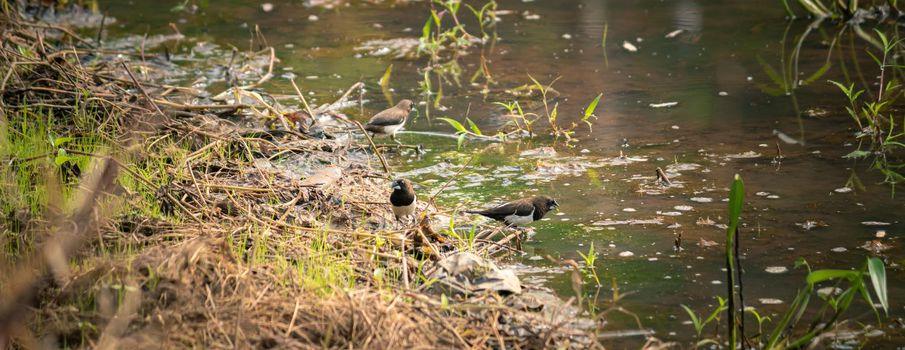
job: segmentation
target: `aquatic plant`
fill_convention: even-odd
[[[761,317],[755,312],[759,333],[753,338],[748,338],[745,330],[744,313],[747,309],[744,303],[743,293],[742,272],[738,259],[739,245],[739,222],[744,200],[744,185],[740,176],[736,175],[730,188],[729,203],[729,224],[727,228],[726,245],[727,294],[725,308],[728,316],[727,321],[726,340],[730,349],[736,349],[743,343],[748,344],[754,340],[765,349],[801,348],[815,341],[820,341],[822,334],[832,331],[858,296],[875,314],[878,322],[881,322],[881,316],[871,295],[871,288],[885,314],[888,313],[889,305],[884,261],[874,257],[868,257],[863,265],[857,269],[832,269],[812,270],[803,258],[796,261],[795,267],[806,267],[808,271],[805,287],[799,290],[792,302],[773,326],[768,335],[762,331],[763,324],[772,320]],[[802,322],[816,288],[820,283],[833,283],[833,292],[838,289],[838,293],[817,294],[824,302],[810,322]],[[687,306],[681,305],[692,321],[699,338],[703,327],[714,319],[713,316],[703,320]],[[715,339],[699,339],[696,346],[712,343],[720,344],[718,333]],[[803,329],[798,326],[801,324],[808,324]],[[722,298],[718,309],[723,307]]]
[[[899,84],[905,74],[905,65],[900,61],[905,48],[898,32],[884,23],[888,10],[898,13],[895,1],[833,2],[829,7],[816,0],[801,0],[805,8],[813,10],[815,18],[803,31],[790,40],[793,21],[789,21],[782,38],[779,70],[760,57],[756,57],[770,83],[758,83],[759,88],[766,93],[775,96],[788,95],[798,116],[799,132],[797,139],[780,132],[775,132],[780,139],[786,143],[803,145],[806,141],[802,111],[798,104],[797,89],[818,82],[834,65],[838,67],[845,79],[831,82],[847,96],[846,110],[857,128],[854,138],[857,142],[857,148],[844,157],[856,161],[870,158],[870,168],[883,174],[885,183],[890,185],[894,197],[896,184],[905,181],[905,119],[896,124],[900,117],[895,115],[896,106],[905,92]],[[813,72],[804,75],[799,66],[801,52],[812,32],[824,34],[819,40],[829,41],[826,59],[822,65]],[[872,61],[878,69],[876,81],[869,77],[870,71],[864,68],[861,61]],[[851,188],[862,189],[861,182],[854,172],[845,185]],[[873,31],[862,29],[862,24],[875,18],[879,18]],[[860,20],[838,21],[851,11],[858,13]],[[828,37],[824,28],[826,23],[836,23],[835,33]],[[784,1],[787,11],[791,11],[788,1]],[[847,37],[848,44],[842,44]]]
[[[896,117],[892,106],[902,95],[901,86],[893,79],[888,79],[887,69],[895,69],[904,67],[890,61],[905,39],[891,40],[881,31],[875,29],[878,39],[882,44],[882,55],[878,57],[867,51],[880,69],[877,85],[877,92],[874,99],[861,98],[866,90],[857,88],[853,82],[847,85],[834,81],[829,81],[839,88],[848,99],[846,110],[858,127],[858,131],[854,137],[859,140],[857,149],[849,153],[846,158],[856,159],[873,157],[871,168],[878,170],[884,174],[885,178],[884,182],[891,184],[894,192],[896,183],[905,182],[905,175],[899,171],[905,167],[905,163],[900,163],[890,160],[893,155],[905,153],[905,116],[900,124],[896,126]],[[869,140],[869,145],[864,144],[863,139]]]
[[[860,12],[868,12],[872,9],[878,9],[878,11],[891,11],[897,14],[901,12],[898,7],[897,0],[852,0],[848,1],[798,0],[795,2],[802,7],[806,13],[812,16],[820,18],[848,19],[855,16]],[[792,7],[789,0],[781,0],[787,15],[792,18],[796,18],[796,14]]]

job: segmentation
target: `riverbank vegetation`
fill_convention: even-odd
[[[442,195],[443,186],[425,190],[417,226],[397,226],[386,203],[392,174],[374,144],[332,136],[319,122],[347,105],[350,93],[325,106],[309,106],[299,90],[297,104],[282,104],[263,88],[278,60],[270,47],[231,53],[222,69],[225,92],[215,97],[193,87],[167,84],[166,76],[183,70],[169,61],[169,53],[109,49],[61,25],[28,21],[14,4],[4,1],[1,68],[3,72],[0,141],[3,267],[0,303],[0,347],[168,348],[176,347],[237,348],[422,348],[596,347],[598,325],[579,316],[579,311],[536,287],[522,286],[511,272],[498,269],[489,258],[513,250],[508,244],[518,234],[490,226],[454,224],[453,213],[434,205],[432,196]],[[333,122],[347,129],[350,123],[340,118]]]

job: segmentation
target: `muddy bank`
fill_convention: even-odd
[[[451,211],[431,204],[424,193],[417,225],[397,225],[387,203],[392,172],[381,158],[385,149],[360,136],[341,110],[357,106],[358,83],[333,103],[309,107],[302,91],[283,97],[263,89],[279,62],[271,47],[245,52],[216,49],[199,53],[210,67],[201,74],[172,62],[169,52],[155,52],[150,44],[138,51],[102,46],[59,23],[30,22],[14,11],[3,16],[1,131],[3,192],[2,243],[5,249],[0,310],[0,346],[40,347],[161,348],[186,347],[225,348],[321,347],[338,348],[482,348],[599,347],[595,333],[604,324],[601,319],[581,319],[576,308],[539,286],[521,282],[513,271],[493,262],[495,256],[512,252],[515,232],[489,226],[450,227]],[[174,77],[198,84],[175,85]],[[220,94],[201,87],[222,86]]]

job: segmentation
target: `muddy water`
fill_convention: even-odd
[[[764,69],[766,63],[779,71],[793,46],[792,38],[806,31],[808,21],[786,22],[779,2],[635,1],[502,1],[499,9],[515,11],[502,17],[497,29],[501,41],[484,49],[495,81],[486,97],[466,81],[477,68],[479,47],[460,61],[465,71],[461,88],[446,82],[440,110],[423,104],[409,130],[452,132],[451,128],[433,118],[443,115],[463,120],[466,113],[488,133],[506,122],[492,102],[513,99],[502,90],[530,82],[527,73],[546,83],[559,76],[555,86],[562,126],[578,120],[586,104],[599,93],[605,94],[591,132],[583,125],[576,128],[578,140],[571,147],[544,137],[506,145],[469,141],[460,152],[452,139],[403,133],[402,141],[428,147],[425,156],[405,152],[390,155],[397,169],[420,183],[419,190],[428,192],[447,180],[476,151],[474,166],[448,188],[440,200],[451,205],[475,206],[534,193],[552,194],[562,205],[560,210],[534,226],[537,235],[525,247],[528,254],[511,262],[528,267],[557,267],[540,256],[577,259],[593,245],[601,253],[597,266],[605,280],[615,279],[621,293],[629,293],[621,302],[661,339],[691,342],[694,332],[679,304],[686,304],[703,314],[726,289],[722,244],[726,233],[716,225],[725,223],[727,187],[735,173],[741,174],[748,188],[741,242],[746,301],[763,313],[782,311],[804,284],[805,272],[792,267],[800,256],[819,269],[858,267],[870,253],[860,247],[884,229],[889,280],[893,316],[903,316],[903,253],[900,238],[905,232],[905,204],[868,166],[841,158],[854,149],[850,118],[840,113],[843,95],[824,81],[844,78],[838,61],[824,76],[790,94],[773,91],[776,86]],[[168,34],[167,22],[173,22],[194,41],[202,40],[247,49],[251,30],[257,23],[281,60],[277,75],[293,74],[318,103],[331,101],[360,78],[368,84],[366,115],[387,106],[376,82],[390,63],[394,65],[391,97],[424,100],[419,87],[423,62],[374,57],[353,49],[371,39],[416,38],[427,16],[427,4],[372,5],[364,2],[332,9],[303,7],[301,1],[273,2],[274,9],[267,13],[254,1],[217,2],[192,13],[172,12],[152,0],[108,3],[109,13],[119,20],[109,37],[122,33]],[[798,68],[801,80],[818,70],[827,58],[829,36],[814,34],[803,43]],[[567,298],[572,295],[567,274],[544,270],[528,273]],[[674,186],[665,189],[652,185],[656,167],[666,170]],[[630,318],[613,316],[607,330],[636,329]],[[287,94],[293,93],[285,78],[275,78],[271,87]],[[853,174],[863,182],[866,191],[844,189]],[[600,305],[604,308],[611,292],[609,281],[601,290]],[[871,80],[877,71],[864,60],[862,73]],[[865,322],[872,316],[860,310],[849,315]],[[652,108],[650,104],[679,102],[672,108]],[[633,53],[621,48],[626,40],[639,49]],[[675,236],[682,235],[681,252],[674,251]],[[366,120],[353,107],[350,116]],[[541,147],[552,147],[555,152],[535,152]],[[667,39],[665,34],[681,29],[677,36]],[[525,11],[541,16],[526,20]],[[606,48],[600,37],[607,27]],[[775,162],[779,143],[783,158]],[[774,129],[788,136],[777,138]],[[635,345],[639,339],[622,340]]]

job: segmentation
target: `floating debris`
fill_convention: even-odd
[[[261,7],[264,12],[270,12],[274,9],[274,5],[271,3],[265,3],[261,4]]]
[[[848,249],[844,247],[834,247],[836,248],[829,249],[833,252],[839,253],[846,252]]]
[[[695,171],[701,168],[702,165],[695,163],[674,163],[667,166],[666,169],[667,171],[675,176],[679,173],[685,171]]]
[[[634,212],[638,211],[634,208],[628,207],[627,208],[623,208],[622,211],[627,212]]]
[[[623,156],[620,151],[620,156],[618,157],[602,160],[603,165],[616,166],[620,166],[627,165],[638,162],[645,162],[649,159],[643,157],[639,157]]]
[[[709,240],[703,238],[699,238],[699,242],[696,244],[699,246],[705,248],[717,246],[719,245],[719,243],[715,241]]]
[[[729,95],[728,92],[724,91],[719,91],[718,94],[718,96],[724,97]]]
[[[656,212],[658,215],[671,216],[681,216],[682,214],[681,212],[675,211],[668,211],[666,212],[658,211]]]
[[[796,144],[805,145],[805,144],[804,140],[799,140],[792,137],[788,135],[781,131],[774,129],[773,134],[777,136],[779,139],[785,143],[790,144]]]
[[[627,41],[624,41],[622,45],[622,47],[626,50],[630,52],[634,52],[638,51],[638,48],[633,44]]]
[[[873,221],[865,221],[860,223],[863,225],[868,226],[887,226],[892,224],[887,222]]]
[[[665,38],[669,38],[667,39],[674,38],[685,31],[684,30],[684,29],[678,29],[668,33],[663,37]]]
[[[353,49],[374,57],[391,57],[399,59],[413,59],[417,57],[417,49],[420,44],[419,38],[397,38],[393,39],[380,39],[370,40]]]
[[[817,295],[824,298],[831,295],[838,295],[842,293],[843,291],[841,288],[837,287],[824,287],[816,290]]]
[[[590,225],[595,226],[604,226],[627,225],[663,225],[662,218],[658,217],[659,218],[647,219],[615,220],[609,219],[604,220],[595,222]]]
[[[716,222],[709,218],[710,217],[702,218],[699,217],[696,222],[697,225],[706,226],[712,226],[716,225]]]
[[[848,187],[840,187],[842,188],[838,188],[834,189],[834,192],[839,193],[847,193],[852,192],[852,188]]]
[[[722,281],[718,280],[713,280],[712,279],[711,284],[718,285],[722,284]]]
[[[529,11],[526,11],[522,13],[522,17],[527,20],[538,20],[542,17],[538,14],[536,14]]]
[[[692,206],[684,205],[676,205],[678,206],[674,206],[675,211],[676,210],[683,211],[692,211],[693,209],[693,207]]]
[[[633,252],[629,251],[624,251],[617,254],[621,257],[631,257],[635,255]]]
[[[729,154],[725,155],[725,158],[730,159],[744,159],[757,158],[763,156],[759,153],[754,151],[748,151],[746,152],[734,154]]]
[[[780,299],[772,298],[759,298],[758,300],[761,304],[768,305],[776,305],[781,304],[784,302]]]
[[[655,103],[651,103],[648,105],[652,108],[670,108],[678,105],[680,103],[672,101],[674,102]]]
[[[883,252],[892,248],[892,246],[883,242],[879,240],[873,240],[869,241],[866,241],[860,248],[867,250],[874,253],[874,254],[878,254]]]
[[[876,230],[875,237],[878,238],[882,238],[886,237],[886,231],[884,230],[878,230],[877,232]]]
[[[519,154],[520,157],[531,158],[536,158],[540,157],[547,158],[551,158],[557,156],[556,150],[552,147],[539,147],[537,148],[531,149],[523,151]]]
[[[786,273],[788,270],[788,268],[784,266],[771,266],[764,269],[768,273],[775,274]]]
[[[710,203],[714,200],[712,198],[708,197],[694,197],[690,198],[691,201],[701,203]]]
[[[807,220],[807,221],[799,223],[795,223],[796,226],[798,226],[807,231],[820,227],[827,227],[828,225],[823,222],[819,221],[811,220]]]
[[[823,117],[829,115],[829,111],[825,109],[817,107],[811,107],[813,108],[809,108],[803,112],[804,115],[810,117],[814,118],[818,118]]]

